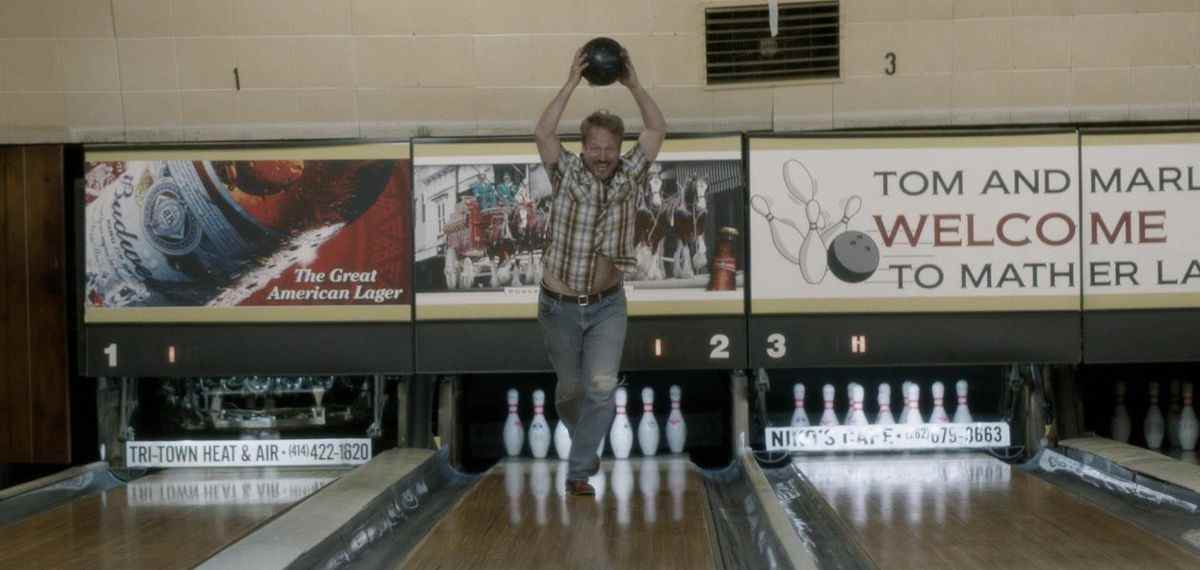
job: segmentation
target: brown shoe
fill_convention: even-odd
[[[568,480],[566,483],[566,492],[571,495],[580,496],[595,496],[595,490],[587,480]]]

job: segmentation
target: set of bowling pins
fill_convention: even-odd
[[[508,415],[505,422],[502,435],[506,453],[510,457],[520,456],[527,438],[531,454],[536,458],[546,458],[552,440],[556,454],[560,460],[567,460],[570,454],[571,438],[569,431],[563,422],[559,420],[551,437],[549,425],[544,415],[545,393],[539,389],[533,392],[534,416],[526,433],[518,413],[519,395],[517,390],[509,389],[507,393]],[[607,440],[615,458],[624,459],[630,456],[634,441],[634,431],[627,411],[628,395],[626,387],[617,387],[614,395],[615,415],[607,437],[602,438],[596,454],[601,456]],[[638,424],[636,438],[641,454],[647,457],[657,455],[660,439],[660,428],[654,412],[654,389],[646,387],[641,390],[643,412]],[[686,425],[681,408],[682,389],[676,384],[669,388],[671,410],[668,416],[665,431],[669,452],[677,454],[683,451],[686,441]]]
[[[1195,450],[1200,433],[1200,424],[1193,406],[1193,383],[1174,380],[1169,383],[1170,405],[1165,418],[1159,404],[1159,383],[1155,381],[1148,382],[1147,391],[1149,405],[1143,421],[1143,432],[1147,446],[1151,449],[1162,449],[1165,438],[1168,448],[1177,448],[1187,451]],[[1122,442],[1129,442],[1133,425],[1125,401],[1127,390],[1126,382],[1118,381],[1115,386],[1115,402],[1111,424],[1111,435],[1113,439]]]
[[[904,405],[898,420],[893,414],[891,407],[891,385],[887,383],[879,384],[877,397],[878,411],[874,422],[870,421],[864,411],[865,387],[855,381],[847,386],[848,411],[840,421],[835,410],[836,388],[830,384],[825,384],[822,389],[824,405],[818,425],[823,426],[854,425],[892,425],[896,424],[917,425],[927,423],[971,423],[973,419],[967,403],[968,384],[966,380],[960,380],[955,383],[957,403],[952,420],[944,406],[945,386],[939,381],[932,383],[933,409],[927,421],[923,416],[920,407],[920,385],[915,382],[905,381],[902,386]],[[797,382],[793,387],[794,410],[791,423],[792,427],[806,427],[811,425],[805,406],[806,389],[804,384]]]
[[[602,470],[589,480],[595,490],[595,500],[602,503],[609,492],[616,499],[618,525],[625,528],[630,525],[635,492],[639,491],[642,496],[642,512],[645,524],[655,524],[659,518],[657,500],[662,483],[662,470],[666,470],[666,485],[672,498],[671,521],[683,522],[685,511],[684,497],[687,490],[688,461],[682,457],[671,457],[612,462],[611,471]],[[512,525],[522,524],[525,518],[521,507],[527,481],[535,501],[535,521],[538,526],[546,526],[551,519],[548,509],[548,498],[552,488],[558,498],[559,523],[563,526],[571,526],[571,507],[579,503],[567,500],[566,484],[568,467],[563,461],[534,460],[527,462],[511,462],[504,465],[505,488],[509,503],[509,518]],[[552,463],[556,463],[554,475],[551,479]]]
[[[798,266],[802,276],[808,284],[817,284],[823,281],[828,271],[828,245],[840,234],[848,229],[850,219],[861,211],[862,201],[859,196],[853,196],[844,202],[842,215],[838,221],[831,223],[829,214],[823,210],[817,199],[817,182],[802,162],[788,159],[783,166],[783,179],[790,199],[803,208],[807,229],[789,219],[776,216],[772,210],[773,202],[769,196],[755,195],[751,201],[752,209],[767,220],[775,247],[784,258]],[[787,244],[783,238],[781,226],[789,227],[802,236],[801,244],[798,250]]]

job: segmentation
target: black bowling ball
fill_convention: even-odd
[[[591,85],[603,86],[613,84],[624,72],[624,63],[621,56],[622,48],[619,43],[609,37],[598,37],[585,44],[584,49],[585,59],[588,65],[583,71],[583,75]]]

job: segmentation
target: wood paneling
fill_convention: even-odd
[[[70,301],[65,276],[66,242],[65,189],[63,183],[63,150],[60,145],[0,148],[0,191],[3,197],[0,213],[0,309],[0,409],[0,462],[29,463],[70,463],[70,455],[66,304]]]

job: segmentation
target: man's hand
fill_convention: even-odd
[[[572,63],[567,81],[568,85],[576,86],[581,82],[583,70],[589,66],[583,49],[581,46],[576,52]]]
[[[632,90],[640,87],[640,83],[630,56],[627,50],[622,47],[621,56],[624,66],[624,72],[618,77],[618,81],[623,85]]]

